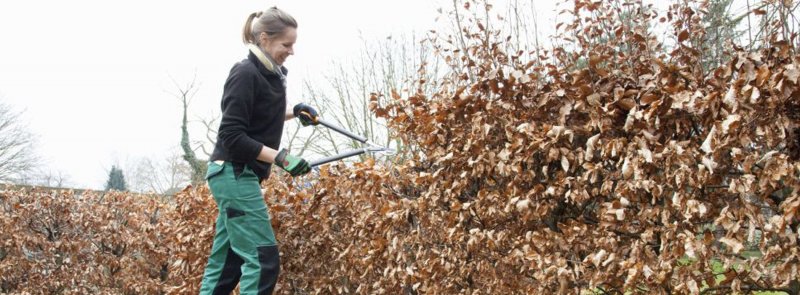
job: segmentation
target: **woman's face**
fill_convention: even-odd
[[[261,33],[261,45],[265,52],[267,52],[274,60],[279,65],[283,65],[283,64],[289,56],[294,54],[293,47],[297,38],[297,32],[295,28],[288,27],[284,33],[275,37],[269,38],[266,33]]]

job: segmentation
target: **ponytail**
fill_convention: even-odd
[[[258,11],[260,12],[254,12],[249,15],[243,29],[243,33],[242,37],[245,44],[256,44],[255,38],[254,37],[252,33],[252,23],[253,19],[261,16],[262,12]]]
[[[291,27],[296,29],[298,25],[296,21],[292,16],[276,7],[272,7],[265,11],[254,12],[249,15],[244,26],[242,36],[244,44],[258,44],[258,35],[265,32],[270,37],[279,35],[285,32],[287,28]]]

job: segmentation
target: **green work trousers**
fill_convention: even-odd
[[[250,168],[245,167],[243,172],[237,176],[230,162],[209,162],[206,178],[219,211],[213,245],[203,277],[200,294],[230,294],[239,282],[241,294],[272,294],[279,274],[279,252],[264,198],[261,191],[258,178]]]

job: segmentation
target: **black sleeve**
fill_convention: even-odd
[[[251,73],[239,67],[234,67],[231,72],[225,84],[222,101],[222,117],[218,135],[228,153],[229,160],[234,162],[247,163],[256,159],[264,145],[248,136],[247,131],[253,111],[253,105],[255,93],[256,73]]]

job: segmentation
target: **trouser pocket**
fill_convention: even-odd
[[[220,208],[226,216],[226,225],[230,236],[231,244],[240,248],[246,251],[252,251],[261,246],[269,246],[277,244],[266,205],[262,197],[258,193],[257,198],[252,198],[236,200],[229,200],[224,208]]]
[[[207,166],[207,172],[204,179],[208,180],[213,177],[222,173],[224,169],[224,165],[219,164],[216,162],[209,162]]]
[[[211,192],[217,203],[219,211],[225,218],[225,225],[230,236],[231,243],[249,251],[255,251],[255,247],[275,245],[276,243],[267,206],[258,181],[258,178],[248,167],[238,178],[234,176],[233,166],[229,163],[222,165],[211,163],[209,167],[209,173],[210,177],[208,181]]]

